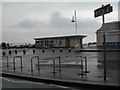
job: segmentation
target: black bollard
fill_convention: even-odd
[[[68,48],[68,51],[71,52],[71,48]]]
[[[55,49],[53,47],[52,52],[55,52]]]
[[[4,52],[2,52],[2,55],[5,56],[7,54]]]
[[[10,56],[12,53],[10,49],[9,54]]]
[[[43,48],[42,50],[43,54],[45,51]]]
[[[35,50],[33,50],[33,54],[35,54]]]
[[[26,55],[26,51],[24,49],[23,51],[23,55]]]
[[[15,50],[15,55],[17,55],[17,50]]]
[[[62,48],[60,48],[60,52],[62,52]]]

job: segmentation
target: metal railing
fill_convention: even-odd
[[[57,73],[61,74],[62,68],[62,62],[61,64],[62,60],[61,62],[61,57],[50,57],[52,58],[47,58],[44,60],[49,59],[53,60],[52,61],[52,72],[55,77],[56,74]],[[83,78],[84,75],[88,75],[86,74],[89,73],[87,63],[87,57],[83,56],[77,56],[82,58],[81,59],[77,58],[80,60],[80,73],[77,75],[79,75]],[[34,60],[36,57],[38,67],[37,70],[39,74],[40,72],[40,60],[39,56],[34,56],[31,58],[30,65],[30,70],[32,74],[34,70],[33,58]],[[15,72],[16,68],[16,58],[19,58],[20,60],[20,64],[21,62],[20,66],[21,65],[20,67],[22,72],[23,69],[23,65],[22,56],[15,56],[13,59],[13,69]],[[1,57],[6,57],[7,61],[7,67],[9,67],[8,56],[3,56]],[[77,63],[79,66],[78,60]]]
[[[84,65],[85,63],[85,70],[83,72],[87,74],[88,72],[89,74],[87,62],[87,57],[83,57],[83,61],[85,61]]]
[[[82,58],[81,61],[81,65],[80,70],[81,72],[77,75],[81,75],[82,79],[85,74],[86,76],[88,72],[89,74],[87,63],[87,57],[83,56],[85,57],[82,56],[78,56]],[[85,67],[85,68],[84,69],[84,67]]]
[[[33,59],[36,58],[37,58],[38,62],[38,74],[40,71],[40,65],[39,56],[33,56],[31,59],[31,70],[30,70],[32,74],[34,70],[33,69]]]
[[[21,67],[20,67],[22,72],[23,68],[22,70],[23,67],[22,62],[22,56],[15,56],[13,59],[13,69],[15,72],[16,68],[16,64],[15,66],[16,61],[15,63],[16,58],[20,58],[21,63]]]
[[[61,74],[61,57],[56,57],[54,58],[53,59],[53,72],[52,72],[54,75],[54,77],[57,72],[56,69],[56,60],[58,60],[58,62],[59,74]]]
[[[9,67],[8,56],[5,55],[1,56],[6,58],[7,68]]]

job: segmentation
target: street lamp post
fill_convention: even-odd
[[[76,15],[76,11],[75,9],[74,16],[73,14],[71,22],[75,22],[75,32],[77,36],[77,19]]]
[[[73,14],[71,22],[75,22],[75,28],[76,40],[75,47],[75,51],[79,51],[80,50],[80,46],[77,35],[77,20],[76,9],[74,12],[74,16]]]

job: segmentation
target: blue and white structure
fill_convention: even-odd
[[[101,26],[101,28],[97,30],[96,34],[97,40],[97,46],[103,46],[104,42],[103,44],[103,30],[105,30],[105,39],[106,37],[105,43],[106,41],[105,45],[108,46],[120,46],[120,21],[117,21],[113,22],[105,23],[105,24]]]

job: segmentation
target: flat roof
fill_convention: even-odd
[[[40,37],[36,38],[38,37],[34,38],[35,40],[46,39],[54,39],[65,38],[69,38],[80,37],[84,38],[88,36],[82,35],[70,35],[68,36],[56,36],[52,37],[54,36],[50,37],[51,36],[45,37]]]
[[[96,32],[103,31],[103,30],[107,31],[110,30],[114,30],[115,31],[116,30],[120,30],[119,27],[120,29],[120,21],[112,21],[114,22],[110,22],[106,23],[99,28]],[[114,28],[110,29],[110,28],[111,25],[112,27]],[[115,27],[113,27],[112,25],[115,25]]]

